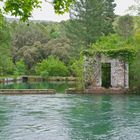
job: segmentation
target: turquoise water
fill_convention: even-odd
[[[140,96],[136,95],[75,95],[57,94],[55,95],[19,95],[12,96],[0,95],[0,140],[140,140]]]

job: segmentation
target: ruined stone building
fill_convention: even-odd
[[[97,87],[114,88],[129,88],[129,68],[128,63],[118,58],[111,58],[105,55],[99,53],[99,54],[87,56],[85,56],[84,70],[85,72],[85,83],[87,88],[93,87]]]

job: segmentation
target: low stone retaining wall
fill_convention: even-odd
[[[62,77],[58,76],[45,78],[46,77],[36,76],[22,76],[22,80],[25,81],[32,82],[36,82],[49,81],[76,81],[76,77]]]
[[[9,77],[5,78],[0,78],[0,83],[4,83],[13,82],[22,81],[22,77],[13,78]]]
[[[65,91],[66,94],[81,94],[85,93],[84,89],[71,88],[67,89]]]
[[[0,83],[13,82],[21,81],[25,82],[29,81],[27,82],[36,82],[51,81],[72,81],[76,82],[77,78],[76,80],[76,77],[59,77],[59,76],[44,78],[46,77],[36,76],[19,76],[21,77],[13,78],[9,77],[5,78],[0,78]]]
[[[50,77],[49,76],[48,81],[76,81],[77,80],[76,77],[62,77],[56,76],[58,77]]]
[[[0,89],[0,94],[8,94],[12,95],[15,94],[54,94],[57,92],[53,89]]]
[[[86,88],[85,93],[92,94],[121,94],[128,93],[128,89],[118,88],[108,88],[110,89],[102,88],[95,88],[91,89],[87,89]]]
[[[103,88],[99,88],[85,89],[86,90],[82,89],[71,88],[67,89],[66,89],[65,93],[68,94],[122,94],[129,93],[129,90],[128,89],[114,88],[108,88],[110,89]]]

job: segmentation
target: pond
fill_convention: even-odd
[[[75,95],[57,94],[55,95],[16,95],[12,96],[8,95],[0,95],[0,140],[140,140],[140,96],[136,95]]]
[[[56,81],[58,82],[17,82],[19,83],[10,82],[1,84],[3,83],[0,84],[0,89],[54,89],[58,92],[56,93],[63,93],[66,91],[64,90],[71,87],[75,87],[75,82],[60,82]]]

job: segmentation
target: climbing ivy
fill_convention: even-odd
[[[109,35],[111,36],[104,37],[102,38],[94,44],[87,50],[84,50],[83,53],[84,55],[89,56],[94,56],[94,54],[103,55],[105,55],[111,58],[120,58],[118,59],[126,61],[130,62],[133,61],[136,56],[137,52],[137,48],[136,48],[134,43],[133,42],[133,41],[126,40],[122,40],[121,38],[116,35]]]

